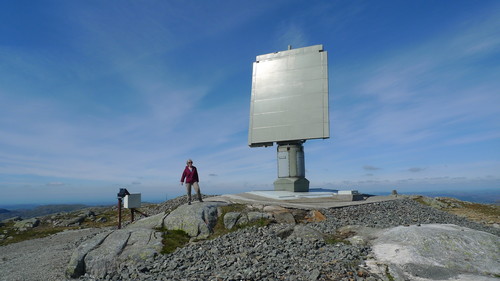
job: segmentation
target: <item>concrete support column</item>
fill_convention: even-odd
[[[304,151],[302,142],[293,142],[291,143],[278,143],[277,153],[278,171],[278,178],[274,183],[274,187],[275,191],[307,192],[309,191],[309,182],[305,177],[305,166]]]

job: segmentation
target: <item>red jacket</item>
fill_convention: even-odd
[[[186,166],[183,173],[181,178],[181,182],[184,182],[184,178],[186,183],[190,183],[199,182],[199,180],[197,170],[195,166],[192,166],[192,171],[190,171],[188,166]]]

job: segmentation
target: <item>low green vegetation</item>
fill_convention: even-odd
[[[431,204],[422,197],[417,197],[413,199],[415,201],[423,205],[430,206]]]
[[[346,239],[350,237],[355,234],[353,233],[355,232],[347,232],[339,233],[341,232],[337,232],[334,234],[325,234],[324,239],[326,244],[335,244],[342,243],[347,245],[351,245],[351,242]]]
[[[385,269],[386,277],[387,277],[389,281],[395,281],[394,277],[390,274],[389,268],[390,267],[386,266],[386,271]]]
[[[174,252],[177,248],[182,247],[188,243],[190,239],[190,236],[185,232],[181,230],[172,230],[160,229],[163,233],[163,238],[162,242],[163,244],[163,248],[161,252],[163,254],[168,254]]]
[[[463,207],[466,208],[473,210],[479,213],[490,216],[495,216],[499,217],[500,215],[500,205],[489,205],[476,203],[464,202]]]
[[[483,204],[464,201],[459,200],[454,198],[446,197],[438,197],[432,198],[421,196],[417,196],[412,199],[421,204],[428,206],[434,207],[453,214],[464,217],[476,222],[492,224],[495,223],[500,223],[500,205],[487,204]]]
[[[349,245],[351,245],[351,242],[345,239],[342,239],[337,237],[333,235],[327,235],[324,240],[325,240],[325,243],[330,244],[336,244],[341,243]]]
[[[57,221],[62,222],[79,216],[78,212],[66,213],[61,213],[40,217],[40,222],[38,226],[21,230],[15,226],[16,221],[12,220],[7,220],[1,223],[0,224],[0,246],[1,246],[33,239],[46,237],[59,232],[67,230],[87,228],[95,228],[117,226],[118,218],[117,210],[112,208],[104,208],[103,212],[98,212],[97,216],[87,217],[78,225],[65,226],[56,224]],[[126,215],[124,211],[122,219],[122,223],[130,219],[130,215]]]
[[[116,209],[108,208],[102,212],[96,215],[95,219],[93,220],[86,219],[81,225],[82,227],[87,228],[97,228],[104,227],[117,226],[118,224],[118,213]],[[131,219],[129,212],[124,212],[122,209],[122,224],[125,222],[130,221]]]
[[[10,244],[20,242],[27,240],[46,237],[56,233],[64,231],[70,229],[74,229],[77,227],[54,227],[46,224],[42,224],[37,227],[29,229],[22,231],[20,231],[14,227],[14,222],[8,222],[0,226],[0,235],[5,238],[0,239],[0,246],[4,246]]]

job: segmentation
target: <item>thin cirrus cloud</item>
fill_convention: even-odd
[[[363,166],[363,169],[369,171],[371,171],[380,170],[381,168],[370,165],[367,165]]]
[[[409,168],[408,171],[415,173],[420,172],[425,170],[425,168],[415,167],[411,167],[413,168]]]
[[[495,66],[477,68],[481,57],[489,55],[494,50],[499,48],[499,40],[492,36],[495,30],[491,28],[490,20],[485,20],[485,23],[479,23],[460,33],[451,33],[399,51],[396,55],[387,56],[371,62],[371,66],[360,73],[368,78],[355,94],[366,98],[344,115],[341,108],[339,116],[354,116],[357,121],[363,120],[366,126],[352,137],[358,139],[400,144],[413,143],[444,137],[457,131],[449,127],[454,124],[481,122],[487,122],[494,126],[494,114],[499,111],[494,105],[500,101],[495,89],[499,85],[489,82],[484,84],[470,83],[468,77],[472,75],[489,77]],[[488,43],[481,43],[484,37],[488,38]]]

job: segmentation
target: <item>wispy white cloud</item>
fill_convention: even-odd
[[[416,173],[416,172],[420,172],[424,170],[425,170],[425,168],[415,167],[411,167],[413,168],[409,168],[408,171]]]
[[[50,182],[45,185],[50,186],[61,186],[65,185],[65,183],[59,182]]]
[[[364,167],[363,165],[363,169],[369,171],[371,171],[380,170],[381,168],[369,165],[365,165]]]
[[[277,45],[278,50],[286,50],[287,46],[296,47],[303,47],[307,46],[309,41],[306,35],[306,33],[303,29],[302,25],[298,24],[291,22],[293,23],[287,23],[275,32],[279,33],[278,34]]]
[[[497,93],[499,85],[497,80],[488,79],[485,83],[479,76],[487,77],[499,68],[493,65],[489,67],[482,64],[481,69],[473,65],[478,56],[490,54],[499,44],[498,40],[493,38],[494,30],[493,26],[498,26],[498,22],[490,19],[483,23],[479,23],[463,31],[451,32],[425,42],[420,45],[401,50],[396,55],[390,54],[372,61],[372,68],[366,68],[359,78],[366,80],[355,89],[354,95],[360,98],[355,107],[339,108],[332,113],[337,122],[343,123],[346,118],[349,125],[337,124],[341,133],[350,136],[348,140],[367,140],[371,143],[375,141],[384,143],[408,144],[441,139],[457,133],[456,126],[470,126],[475,123],[486,122],[497,128],[499,108],[493,105],[500,102],[500,97]],[[493,137],[490,131],[478,131],[475,139],[479,140]],[[489,42],[479,49],[477,42]],[[472,55],[471,49],[476,50]]]

